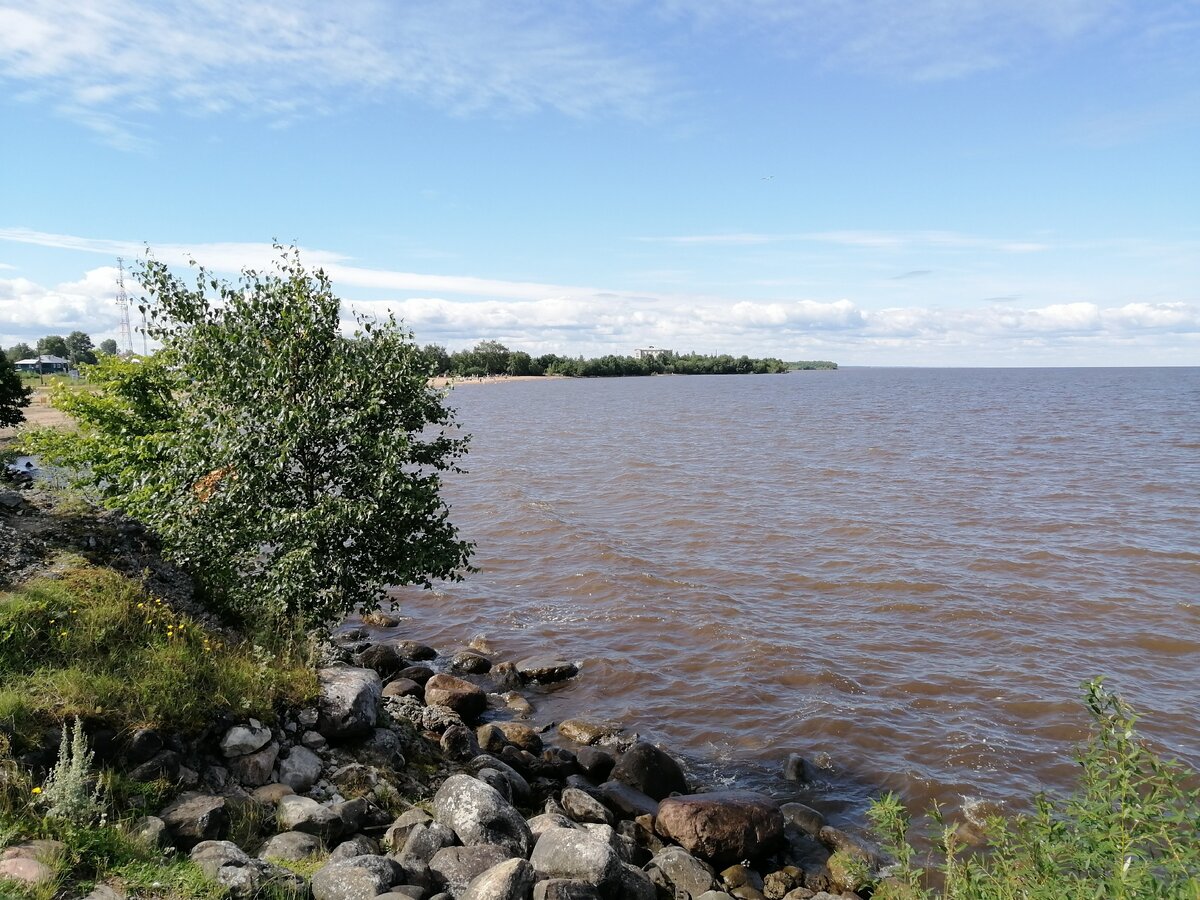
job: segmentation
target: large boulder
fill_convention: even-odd
[[[220,742],[221,751],[226,758],[241,756],[261,750],[271,740],[272,734],[271,729],[255,719],[250,719],[248,724],[235,726],[227,731]]]
[[[316,729],[329,740],[343,740],[370,735],[376,723],[382,691],[382,682],[378,674],[372,669],[343,666],[321,669],[318,673],[320,688],[320,713]]]
[[[462,900],[527,900],[532,891],[536,875],[532,866],[527,860],[514,858],[497,864],[472,880],[463,896]]]
[[[504,848],[510,856],[527,858],[533,843],[531,832],[525,820],[509,802],[494,788],[468,775],[457,774],[447,778],[434,796],[435,820],[452,829],[464,845],[494,844]]]
[[[313,799],[296,795],[289,795],[281,798],[277,807],[277,823],[281,831],[297,831],[314,835],[327,842],[333,839],[341,832],[342,822],[339,816],[330,808],[323,806]]]
[[[665,848],[653,857],[646,867],[646,871],[654,884],[661,887],[668,896],[679,896],[679,892],[688,897],[694,898],[717,888],[718,883],[715,871],[707,864],[697,859],[681,847],[671,846]]]
[[[425,685],[425,701],[428,706],[448,707],[464,719],[471,719],[484,712],[487,706],[486,694],[481,688],[463,679],[448,674],[438,674],[429,679]]]
[[[724,866],[748,859],[757,859],[773,851],[783,840],[784,820],[776,803],[765,795],[746,791],[725,791],[663,799],[654,825],[660,835],[679,844],[689,852],[708,860],[718,866]]]
[[[602,893],[610,893],[619,882],[622,872],[622,862],[614,849],[606,842],[586,830],[567,828],[549,828],[541,834],[529,859],[540,879],[567,879],[587,882],[599,886]]]
[[[323,853],[325,849],[324,844],[318,836],[302,832],[289,831],[272,836],[258,851],[259,858],[292,861],[302,860]]]
[[[228,817],[225,798],[190,792],[182,795],[160,812],[158,817],[164,822],[174,842],[182,849],[189,850],[200,842],[217,839],[223,836],[228,826]]]
[[[661,800],[673,792],[688,793],[687,782],[681,767],[670,755],[651,744],[644,742],[638,742],[621,756],[611,772],[610,779],[626,784],[657,800]]]
[[[191,850],[190,858],[206,875],[228,891],[228,896],[237,900],[252,900],[264,894],[299,897],[306,894],[306,885],[301,877],[287,870],[260,859],[252,859],[231,841],[204,841]]]

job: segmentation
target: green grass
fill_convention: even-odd
[[[916,865],[917,853],[909,841],[911,822],[899,799],[890,794],[876,802],[869,814],[896,863],[893,875],[875,887],[875,900],[931,900],[936,897],[970,900],[1057,900],[1105,898],[1165,898],[1198,900],[1200,893],[1200,776],[1177,763],[1162,760],[1136,733],[1136,714],[1097,679],[1086,686],[1086,702],[1093,719],[1093,734],[1075,756],[1081,768],[1078,787],[1067,798],[1043,794],[1034,797],[1033,812],[1009,818],[994,817],[988,822],[986,847],[979,851],[963,848],[954,827],[943,822],[936,809],[929,815],[941,832],[932,836],[935,850],[928,861],[929,872]]]
[[[52,576],[36,578],[7,593],[0,593],[0,728],[18,743],[46,726],[77,716],[121,730],[150,727],[182,732],[198,731],[222,711],[272,720],[279,705],[304,703],[317,695],[316,676],[295,651],[272,652],[246,643],[230,642],[171,609],[162,598],[151,595],[139,582],[115,572],[71,559]]]

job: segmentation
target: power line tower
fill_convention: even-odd
[[[118,271],[116,301],[120,313],[119,336],[119,350],[122,355],[133,356],[133,347],[129,311],[130,302],[125,288],[123,274],[123,258],[118,257]]]

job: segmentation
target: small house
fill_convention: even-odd
[[[37,357],[20,360],[14,363],[14,368],[19,372],[25,372],[35,374],[64,374],[68,372],[70,364],[68,360],[52,355],[41,355]]]

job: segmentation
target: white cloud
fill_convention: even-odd
[[[637,116],[646,113],[667,88],[653,66],[614,52],[593,38],[574,16],[550,14],[535,2],[489,3],[484,0],[407,0],[403,3],[365,2],[332,5],[318,0],[119,0],[82,4],[64,0],[0,0],[0,78],[27,89],[26,93],[118,141],[139,139],[130,123],[135,113],[168,106],[199,114],[243,112],[281,122],[333,108],[346,94],[366,102],[410,97],[454,113],[552,110],[576,117],[610,111]]]
[[[946,249],[964,249],[1008,253],[1031,253],[1049,249],[1050,245],[1037,241],[992,238],[949,231],[905,231],[836,230],[828,231],[789,233],[764,233],[742,232],[710,234],[638,237],[641,242],[683,245],[710,245],[743,246],[801,242],[830,244],[847,247],[876,250]]]

